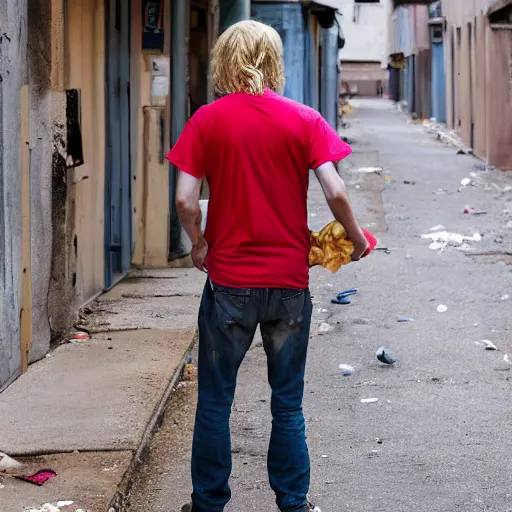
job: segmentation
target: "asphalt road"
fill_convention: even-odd
[[[353,140],[354,155],[343,163],[343,173],[361,223],[375,233],[390,253],[376,252],[362,262],[346,266],[336,275],[315,268],[310,277],[315,306],[308,365],[305,404],[312,468],[311,495],[323,512],[512,512],[512,365],[507,362],[507,353],[512,361],[512,257],[502,253],[512,252],[512,186],[512,174],[476,170],[479,161],[439,142],[420,125],[409,122],[386,101],[359,100],[350,118],[351,126],[344,134]],[[256,341],[241,369],[232,419],[234,469],[232,478],[233,498],[226,512],[276,511],[267,481],[265,460],[270,426],[269,400],[264,351]],[[170,402],[161,431],[156,435],[148,460],[132,490],[130,512],[177,512],[190,494],[189,457],[196,385],[191,380],[180,387]],[[420,237],[440,224],[453,233],[482,236],[481,241],[464,241],[467,247],[428,248],[432,241]],[[310,227],[319,228],[332,219],[317,184],[312,183],[310,198]],[[350,288],[360,289],[349,306],[337,306],[329,302],[338,292]],[[374,354],[383,345],[398,359],[394,366],[381,365]],[[341,363],[354,366],[355,374],[344,377],[338,369]],[[481,217],[462,213],[466,204],[488,214]],[[381,174],[358,172],[361,167],[383,166]],[[491,340],[499,350],[486,350],[481,340]],[[324,322],[332,327],[328,333],[319,335],[319,325]],[[473,184],[457,191],[467,176]],[[397,322],[400,317],[413,318],[414,322]],[[438,305],[446,305],[447,311],[439,314]],[[363,399],[379,399],[365,404]]]

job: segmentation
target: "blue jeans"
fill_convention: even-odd
[[[232,467],[230,430],[229,421],[239,367],[251,345],[258,325],[260,325],[265,351],[267,355],[268,379],[272,390],[271,409],[273,420],[268,456],[268,470],[270,484],[276,495],[277,505],[281,511],[306,511],[310,476],[310,464],[305,433],[305,422],[302,409],[305,367],[312,312],[311,296],[308,290],[262,289],[234,289],[217,286],[207,281],[203,295],[199,315],[198,401],[192,450],[193,512],[222,512],[231,497],[229,479]]]

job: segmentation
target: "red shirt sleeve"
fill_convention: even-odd
[[[316,114],[309,122],[309,165],[310,169],[315,169],[327,162],[337,162],[349,156],[352,152],[351,147],[343,141],[339,135],[327,122],[320,114]]]
[[[205,175],[204,154],[204,147],[198,120],[195,114],[186,124],[178,140],[171,150],[167,155],[167,159],[180,170],[198,179],[202,179]]]

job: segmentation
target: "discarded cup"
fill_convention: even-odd
[[[447,312],[448,308],[444,305],[442,304],[437,307],[438,314],[439,313],[443,313]]]
[[[344,364],[340,364],[339,367],[341,371],[343,376],[348,376],[352,375],[355,371],[355,370],[352,366]]]
[[[395,363],[395,361],[391,355],[389,353],[385,347],[381,347],[376,353],[376,356],[378,360],[384,364],[389,365],[391,365]]]

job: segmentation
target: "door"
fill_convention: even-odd
[[[105,280],[106,288],[110,287],[130,269],[132,248],[131,209],[130,146],[130,102],[129,98],[130,76],[130,15],[129,2],[122,0],[105,0],[106,26],[106,172],[105,195]]]
[[[432,116],[439,122],[446,122],[446,97],[445,74],[444,49],[442,40],[439,42],[432,42]]]

